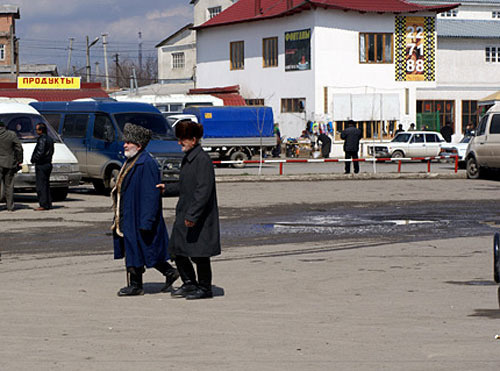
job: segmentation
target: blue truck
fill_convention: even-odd
[[[65,143],[75,155],[78,161],[83,180],[91,181],[98,193],[106,193],[114,187],[118,173],[124,161],[122,133],[124,125],[128,122],[148,128],[153,132],[152,140],[148,144],[147,149],[158,162],[162,175],[162,182],[174,182],[178,180],[183,154],[171,128],[160,111],[151,105],[144,103],[119,102],[107,101],[40,102],[29,103],[43,115],[48,122],[60,135]]]
[[[182,114],[166,117],[173,128],[177,122],[186,119],[190,119],[203,125],[204,133],[201,144],[213,159],[238,161],[250,159],[262,149],[264,154],[270,151],[277,145],[277,140],[274,134],[274,122],[272,108],[264,106],[216,106],[212,107],[189,107],[184,109]],[[234,164],[233,167],[244,167],[244,164]]]

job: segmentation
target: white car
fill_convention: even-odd
[[[459,168],[465,168],[465,157],[468,145],[471,140],[472,136],[468,135],[463,137],[458,143],[450,143],[442,144],[440,155],[443,156],[458,156],[458,164]]]
[[[384,142],[372,145],[368,144],[368,154],[379,158],[383,157],[392,158],[427,157],[438,156],[441,150],[441,146],[445,141],[441,134],[438,132],[422,131],[413,131],[409,132],[400,132],[389,142]]]

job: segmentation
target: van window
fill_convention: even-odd
[[[484,115],[486,116],[483,116],[479,124],[476,136],[484,135],[485,134],[486,124],[489,116],[488,115]]]
[[[47,124],[43,117],[38,115],[32,114],[18,114],[14,113],[12,114],[1,114],[0,118],[5,124],[7,129],[15,132],[19,139],[23,142],[36,142],[38,136],[35,131],[36,124],[44,121],[47,125],[47,133],[55,142],[59,143],[60,140],[57,134],[51,126]]]
[[[48,114],[43,114],[43,115],[49,124],[57,131],[59,130],[60,118],[61,120],[61,114],[53,113],[55,114],[52,113]]]
[[[107,140],[112,141],[114,138],[114,129],[111,120],[108,115],[100,114],[96,114],[95,116],[93,132],[93,137],[100,140]]]
[[[500,114],[496,114],[492,116],[492,118],[490,126],[490,134],[500,134]]]
[[[130,123],[132,124],[141,126],[151,130],[153,133],[153,137],[161,138],[165,137],[170,138],[174,138],[175,136],[172,128],[161,114],[143,113],[120,113],[114,115],[116,121],[120,130],[123,132],[123,129],[126,123]]]
[[[65,117],[63,126],[62,135],[63,137],[74,138],[82,138],[86,137],[87,126],[89,118],[89,114],[67,114]]]

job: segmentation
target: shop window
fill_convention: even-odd
[[[478,108],[477,101],[469,100],[462,100],[462,133],[464,133],[467,125],[470,123],[475,129],[479,121],[479,113]]]
[[[359,38],[359,63],[393,63],[393,34],[360,33]]]
[[[230,69],[233,70],[240,70],[244,69],[244,41],[239,41],[235,42],[231,42],[230,45]]]
[[[263,38],[263,67],[278,67],[278,37],[273,37],[271,38]]]
[[[303,112],[305,109],[305,98],[285,98],[281,99],[281,112],[284,113],[299,112]]]
[[[438,130],[448,122],[453,126],[455,121],[455,112],[454,101],[450,100],[418,100],[417,103],[417,114],[423,114],[424,119],[421,123],[421,125],[427,125],[432,130]],[[438,122],[429,122],[434,116]],[[428,115],[430,114],[436,114],[434,115]],[[417,128],[421,129],[421,126]],[[417,119],[418,122],[418,116]]]

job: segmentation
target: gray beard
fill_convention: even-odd
[[[132,150],[124,151],[124,155],[129,159],[135,156],[136,154],[137,156],[138,150],[133,149],[135,150]]]

